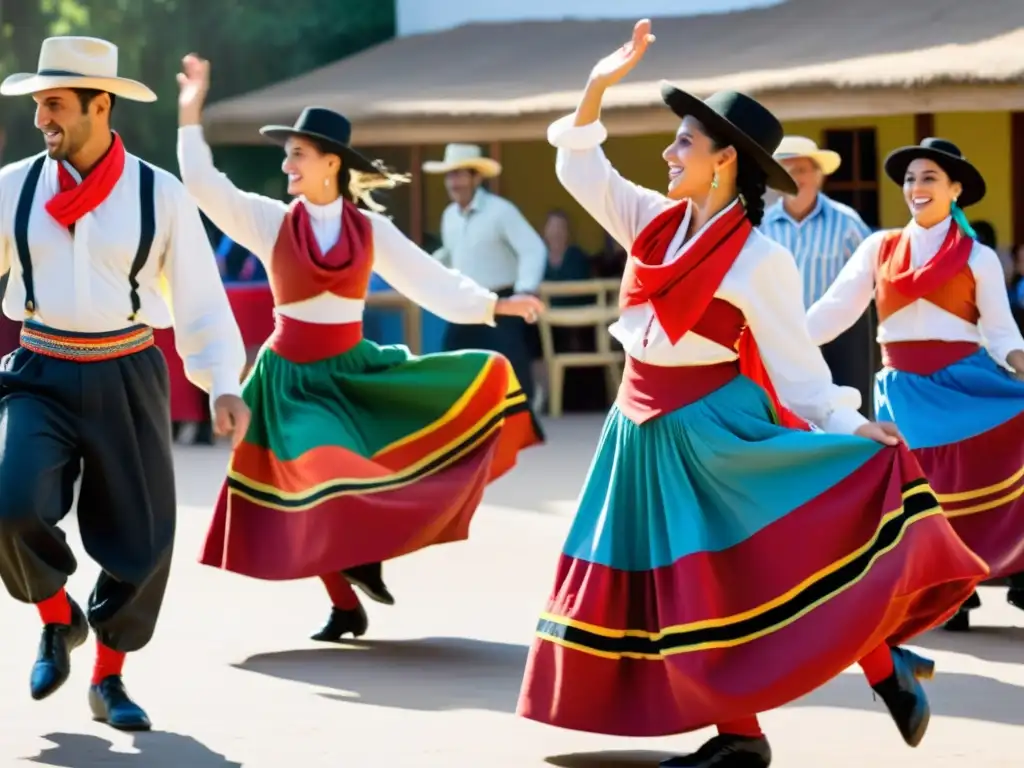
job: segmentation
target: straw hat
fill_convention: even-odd
[[[84,88],[104,91],[129,100],[143,102],[154,102],[157,98],[156,94],[142,83],[118,76],[118,48],[111,43],[97,38],[64,36],[47,38],[42,43],[36,72],[11,74],[0,85],[0,95],[11,96],[28,95],[51,89],[64,88]]]
[[[824,175],[831,175],[841,166],[841,156],[834,151],[820,148],[812,139],[800,136],[785,136],[774,154],[774,158],[781,161],[789,159],[804,158],[810,159],[816,163]]]
[[[497,176],[503,171],[500,163],[490,158],[484,157],[481,148],[475,145],[461,144],[450,144],[446,147],[443,161],[425,161],[422,168],[425,173],[436,174],[443,174],[462,169],[473,170],[479,173],[483,178],[492,178]]]

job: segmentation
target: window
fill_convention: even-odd
[[[879,166],[876,131],[873,127],[849,130],[825,130],[824,135],[825,147],[839,153],[842,159],[839,169],[827,179],[825,190],[830,197],[857,210],[867,225],[873,229],[880,227],[878,174]]]

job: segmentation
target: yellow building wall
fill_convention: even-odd
[[[1009,112],[984,112],[980,113],[949,113],[937,114],[935,118],[935,131],[937,135],[955,143],[969,160],[978,168],[986,181],[987,195],[982,201],[966,210],[969,220],[988,220],[995,229],[999,247],[1007,248],[1013,244],[1013,194],[1011,150],[1011,117]]]
[[[902,189],[888,180],[880,166],[888,153],[899,147],[915,143],[914,118],[911,114],[870,118],[854,118],[798,121],[788,121],[783,124],[787,133],[809,137],[822,146],[824,139],[824,132],[830,129],[848,130],[875,127],[877,139],[880,221],[882,227],[901,227],[907,222],[909,214],[902,196]]]
[[[1012,237],[1012,193],[1010,156],[1011,144],[1009,113],[982,112],[978,113],[948,113],[935,115],[935,133],[956,143],[970,160],[978,166],[988,182],[987,198],[967,212],[971,219],[986,219],[994,225],[1001,245],[1009,245]],[[555,150],[543,140],[526,142],[507,142],[502,145],[503,174],[500,180],[500,192],[518,206],[533,226],[540,230],[548,211],[560,208],[568,213],[577,242],[588,252],[599,250],[603,243],[603,231],[572,199],[557,181],[554,170]],[[901,187],[888,180],[881,168],[885,156],[895,148],[915,143],[913,115],[793,121],[785,122],[786,133],[808,136],[821,144],[825,130],[873,127],[877,130],[880,188],[880,219],[883,227],[902,227],[909,219]],[[660,155],[672,139],[671,133],[634,137],[613,137],[604,145],[610,160],[623,175],[640,185],[663,190],[667,183],[666,167]],[[427,177],[424,181],[424,231],[437,234],[441,214],[448,201],[441,177]],[[443,154],[443,146],[424,147],[424,159],[439,159]]]

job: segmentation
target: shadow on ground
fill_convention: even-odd
[[[425,711],[469,709],[514,713],[528,650],[527,646],[459,638],[425,638],[416,640],[386,641],[355,641],[350,644],[314,649],[286,651],[256,655],[235,666],[239,669],[344,692],[320,694],[330,699],[395,708]]]
[[[43,737],[55,745],[44,749],[35,757],[25,758],[25,762],[65,768],[242,768],[242,764],[232,761],[208,748],[194,738],[175,733],[155,731],[133,735],[133,745],[138,753],[125,753],[112,751],[113,742],[93,735],[61,733],[50,734]]]
[[[952,633],[939,630],[914,639],[911,644],[927,649],[956,653],[995,663],[1021,664],[1024,660],[1024,627],[988,626],[973,626],[969,633]]]

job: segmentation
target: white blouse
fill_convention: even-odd
[[[918,300],[899,310],[879,323],[877,338],[879,343],[926,340],[963,341],[983,344],[995,360],[1005,366],[1008,354],[1014,350],[1024,350],[1024,341],[1011,312],[1003,268],[995,251],[975,241],[968,263],[976,282],[975,301],[980,313],[979,325],[972,324],[924,299]],[[808,323],[813,340],[819,344],[828,343],[854,324],[868,307],[874,295],[877,258],[886,232],[876,232],[860,245],[825,295],[808,311]],[[912,267],[919,268],[935,257],[946,237],[951,219],[947,218],[929,229],[912,222],[908,226]]]
[[[371,211],[361,211],[372,223],[374,242],[374,270],[396,290],[434,314],[452,323],[494,325],[495,294],[455,271],[446,268],[412,242],[386,217]],[[268,264],[288,207],[285,202],[240,190],[214,166],[212,155],[200,125],[180,127],[178,134],[178,162],[185,187],[212,222],[233,240],[249,250],[264,263]],[[330,324],[360,321],[365,308],[365,300],[345,298],[326,292],[316,297],[275,307],[278,313],[304,322]],[[341,199],[323,207],[302,200],[309,212],[314,234],[323,253],[338,243],[342,228]]]
[[[801,279],[791,254],[783,247],[754,230],[715,295],[741,309],[748,322],[780,400],[795,413],[827,432],[852,433],[867,421],[858,411],[862,398],[856,389],[836,386],[818,348],[811,341],[805,322]],[[657,216],[678,202],[628,181],[614,169],[600,147],[607,137],[607,130],[600,121],[578,127],[573,126],[574,114],[553,122],[548,131],[549,142],[557,148],[556,173],[563,186],[604,229],[628,251],[642,230]],[[736,352],[690,331],[673,345],[657,321],[650,303],[626,308],[609,330],[628,354],[638,360],[660,366],[703,365],[737,360]],[[689,213],[668,248],[667,264],[683,256],[696,238],[683,243],[689,224]],[[649,345],[642,345],[646,333]]]

